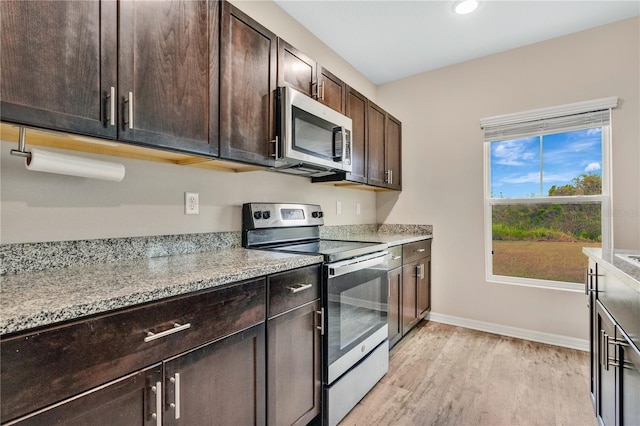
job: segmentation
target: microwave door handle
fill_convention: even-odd
[[[336,135],[340,133],[342,131],[343,127],[334,127],[332,131],[332,149],[333,153],[332,157],[334,160],[339,159],[341,160],[343,155],[344,147],[342,148],[342,152],[339,154],[336,153],[336,144],[337,140],[336,139]]]
[[[341,128],[341,137],[342,141],[341,146],[342,146],[341,159],[343,163],[347,160],[346,157],[347,152],[346,133],[346,129],[343,125]]]

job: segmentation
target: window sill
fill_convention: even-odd
[[[491,283],[538,288],[571,292],[578,293],[584,293],[584,284],[580,283],[574,283],[555,281],[542,280],[503,276],[496,276],[492,275],[487,277],[487,282]]]

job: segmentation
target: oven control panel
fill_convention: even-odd
[[[277,228],[282,227],[319,226],[324,224],[324,213],[319,205],[305,204],[277,203],[247,203],[243,205],[243,229]]]

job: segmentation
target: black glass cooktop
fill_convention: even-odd
[[[350,258],[385,250],[387,249],[387,243],[365,242],[334,240],[318,240],[315,241],[276,247],[272,248],[271,250],[281,251],[290,253],[305,254],[317,254],[325,256],[325,262],[331,262]]]

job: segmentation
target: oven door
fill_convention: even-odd
[[[355,365],[358,361],[366,356],[388,337],[387,314],[388,287],[387,268],[388,252],[379,252],[344,261],[326,264],[325,273],[327,278],[326,293],[324,299],[324,310],[326,318],[325,342],[325,383],[330,384]]]

